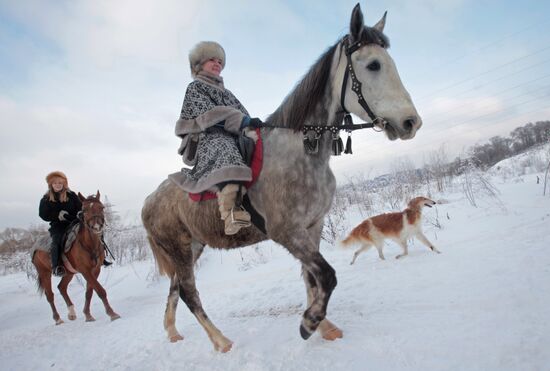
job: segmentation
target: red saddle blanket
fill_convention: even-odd
[[[252,171],[252,180],[245,183],[245,187],[248,189],[255,183],[261,171],[263,163],[263,145],[259,127],[256,131],[258,139],[255,145],[250,166]],[[191,200],[196,202],[201,201],[213,199],[217,198],[217,194],[213,192],[207,191],[199,193],[189,193],[189,197]]]

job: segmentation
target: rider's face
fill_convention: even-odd
[[[58,192],[62,191],[64,187],[64,183],[62,179],[60,178],[55,178],[52,182],[52,190],[53,188],[54,192]]]
[[[219,76],[223,68],[222,65],[222,61],[216,58],[212,58],[203,63],[202,70],[208,72],[217,76]]]

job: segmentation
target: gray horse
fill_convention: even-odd
[[[187,193],[167,179],[146,199],[142,212],[142,218],[160,273],[166,274],[171,280],[164,321],[164,326],[172,342],[184,339],[175,328],[175,316],[179,295],[206,331],[216,350],[224,352],[231,350],[232,343],[209,319],[202,306],[196,286],[193,267],[205,244],[215,248],[228,249],[246,246],[270,239],[285,247],[302,265],[302,272],[307,292],[307,306],[300,327],[301,336],[306,339],[318,329],[323,338],[333,340],[342,336],[342,331],[326,318],[327,305],[337,282],[334,270],[319,252],[319,247],[324,217],[329,210],[334,195],[336,182],[329,165],[333,134],[329,131],[322,132],[316,153],[305,151],[302,130],[305,125],[336,126],[341,124],[346,112],[350,112],[365,120],[375,117],[374,122],[391,139],[411,139],[422,124],[409,95],[403,86],[393,61],[387,52],[388,40],[383,34],[386,15],[373,27],[365,27],[361,10],[358,3],[352,11],[349,33],[326,51],[310,69],[299,84],[286,98],[279,108],[266,120],[266,127],[261,129],[264,151],[263,168],[257,181],[248,191],[251,203],[264,219],[267,235],[255,227],[245,228],[233,236],[225,235],[216,200],[192,202]]]

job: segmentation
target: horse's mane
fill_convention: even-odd
[[[329,88],[333,57],[337,47],[343,48],[341,43],[343,39],[339,39],[336,43],[327,49],[310,68],[309,70],[289,95],[284,100],[277,110],[268,117],[266,121],[270,124],[276,126],[284,126],[298,131],[302,129],[308,118],[315,114],[320,102],[324,100],[328,86]],[[359,40],[364,44],[376,44],[385,48],[389,48],[389,40],[383,33],[372,27],[363,27],[359,36]]]

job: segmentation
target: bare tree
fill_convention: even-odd
[[[428,159],[425,165],[425,169],[424,176],[426,180],[427,185],[429,186],[430,182],[434,181],[438,192],[442,192],[444,190],[447,176],[449,172],[448,157],[444,146],[443,145],[437,150],[433,151],[428,154]]]

